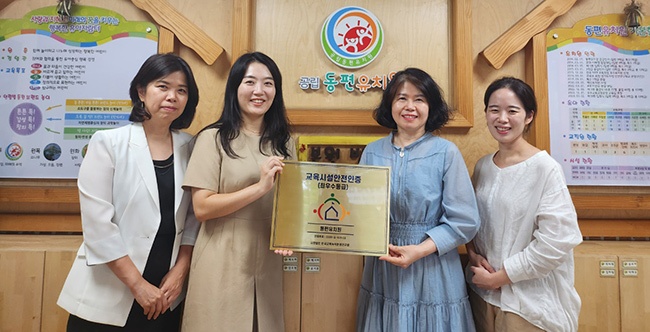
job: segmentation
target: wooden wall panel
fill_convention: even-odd
[[[41,304],[43,277],[44,251],[21,251],[0,249],[0,332],[25,332],[40,331],[41,319]]]
[[[647,331],[650,327],[650,304],[647,299],[650,295],[650,282],[647,267],[650,263],[649,242],[627,241],[589,241],[581,244],[574,250],[575,264],[575,284],[582,301],[582,305],[579,322],[579,331]],[[609,270],[608,276],[601,276],[602,269]],[[637,273],[624,272],[633,270]]]
[[[68,314],[56,305],[56,301],[82,239],[81,236],[21,235],[0,235],[0,332],[33,331],[65,331]]]
[[[79,213],[79,208],[78,203],[79,201],[75,180],[54,180],[50,181],[36,180],[26,180],[14,181],[5,179],[0,181],[0,211],[7,213],[32,213],[37,212],[62,213]]]
[[[606,252],[607,248],[606,244],[600,243],[583,243],[574,250],[575,268],[575,286],[581,298],[582,304],[581,312],[579,318],[579,331],[599,332],[620,331],[620,301],[619,294],[618,273],[613,277],[600,277],[600,262],[605,261],[618,262],[618,258],[615,254]]]
[[[529,42],[525,50],[526,59],[526,75],[525,79],[535,92],[538,108],[536,118],[548,119],[548,78],[546,72],[547,55],[546,54],[546,32],[542,32],[534,36]],[[528,142],[543,150],[550,151],[550,138],[548,121],[535,121],[531,127],[527,137]]]
[[[293,258],[298,259],[295,263],[296,269],[295,271],[284,271],[283,274],[284,317],[285,327],[285,332],[299,332],[301,327],[301,314],[302,276],[302,253],[294,253]],[[284,265],[294,266],[294,263],[285,263]]]
[[[644,248],[645,250],[635,250],[619,255],[620,277],[621,318],[621,331],[646,331],[650,330],[650,253],[646,252],[648,248]],[[624,274],[626,263],[632,262],[637,264],[637,275]]]
[[[303,271],[305,270],[309,258],[320,258],[320,272],[302,272],[302,308],[301,331],[337,332],[342,331],[354,331],[356,322],[356,306],[363,267],[363,257],[354,255],[309,253],[303,253]]]
[[[66,250],[60,249],[49,250],[45,252],[44,281],[43,285],[42,308],[42,316],[41,331],[65,331],[65,329],[69,315],[67,311],[57,306],[56,302],[77,253],[78,245]],[[82,239],[79,237],[78,243]]]

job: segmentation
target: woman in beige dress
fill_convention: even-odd
[[[191,189],[196,217],[202,222],[192,261],[187,299],[183,319],[183,331],[190,332],[212,331],[284,331],[282,281],[282,258],[269,250],[272,213],[272,190],[276,174],[282,170],[284,159],[292,159],[295,155],[295,146],[291,137],[282,94],[282,80],[278,67],[270,57],[258,52],[243,54],[232,66],[227,82],[223,112],[219,120],[203,129],[198,135],[183,185]],[[291,251],[275,251],[282,255],[290,255]]]

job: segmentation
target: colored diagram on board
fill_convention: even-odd
[[[650,26],[642,26],[631,29],[626,27],[624,14],[608,14],[580,20],[573,28],[551,30],[547,35],[547,47],[549,94],[549,119],[552,156],[562,165],[568,185],[624,185],[645,186],[650,185],[650,96]]]
[[[0,178],[76,178],[78,170],[87,148],[88,141],[95,131],[122,126],[129,123],[131,103],[128,91],[131,80],[145,59],[157,52],[158,29],[151,22],[129,22],[116,12],[101,8],[76,5],[68,23],[61,21],[54,6],[36,9],[27,13],[20,19],[0,19],[0,152]]]

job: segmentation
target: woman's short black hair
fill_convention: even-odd
[[[133,79],[130,86],[129,92],[133,107],[130,115],[129,120],[133,122],[142,122],[151,118],[151,114],[144,108],[138,93],[138,89],[146,88],[148,84],[161,78],[180,71],[185,75],[188,92],[188,98],[186,106],[183,112],[178,118],[174,120],[170,126],[171,129],[184,129],[189,127],[194,117],[199,100],[199,91],[192,70],[185,60],[175,54],[169,53],[163,54],[155,54],[149,57],[143,64]]]
[[[380,125],[393,130],[397,129],[397,125],[392,115],[392,104],[396,95],[399,91],[405,82],[411,83],[424,95],[429,107],[429,112],[427,121],[425,125],[425,131],[430,132],[440,129],[448,122],[451,116],[451,109],[443,98],[442,91],[438,85],[429,74],[418,68],[407,68],[407,69],[397,72],[387,86],[384,92],[379,106],[373,111],[373,117]]]
[[[496,91],[503,88],[511,90],[518,98],[524,107],[526,114],[526,118],[532,116],[532,120],[526,127],[526,132],[534,120],[537,112],[537,101],[533,89],[526,83],[518,78],[507,76],[508,77],[503,77],[496,80],[491,83],[486,90],[484,97],[484,103],[485,107],[483,111],[487,111],[487,109],[491,95]]]

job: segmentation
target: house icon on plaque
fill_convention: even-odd
[[[335,198],[335,194],[332,193],[329,198],[324,201],[318,208],[312,211],[317,214],[321,220],[328,221],[337,222],[342,220],[351,213],[345,209],[341,204],[339,200]]]
[[[339,221],[339,212],[337,209],[337,204],[333,202],[330,202],[331,206],[327,208],[324,214],[324,220],[331,221]],[[338,205],[339,209],[340,207],[340,202]]]

